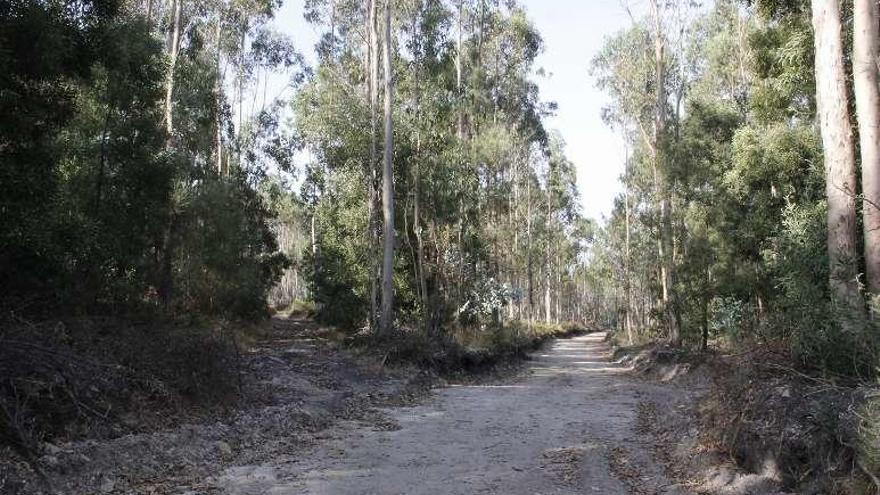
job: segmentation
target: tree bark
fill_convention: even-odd
[[[217,23],[215,27],[215,32],[216,54],[215,52],[216,75],[214,91],[215,103],[215,124],[216,128],[215,143],[216,166],[218,176],[223,174],[223,148],[222,125],[222,91],[224,76],[221,67],[221,48],[222,26],[222,16],[218,11]]]
[[[528,295],[528,318],[531,319],[535,316],[533,314],[534,300],[533,274],[532,239],[532,208],[531,185],[531,178],[527,172],[526,177],[527,183],[526,202],[527,200],[526,240],[527,265]]]
[[[421,175],[421,132],[422,118],[420,77],[421,73],[421,66],[417,66],[414,93],[416,118],[415,123],[415,137],[416,143],[413,167],[413,193],[414,197],[413,216],[413,231],[417,244],[415,265],[417,289],[422,306],[423,314],[423,327],[427,335],[433,332],[429,314],[429,302],[424,264],[424,248],[420,221],[421,209],[420,187]],[[422,14],[421,10],[413,19],[412,23],[413,43],[417,51],[421,51],[421,34],[417,24]]]
[[[832,301],[836,309],[840,309],[844,326],[850,326],[865,316],[857,279],[856,216],[856,175],[853,140],[849,112],[847,105],[848,99],[845,77],[839,7],[837,1],[812,0],[812,22],[814,30],[815,47],[816,99],[824,155],[827,204],[827,246],[830,266],[829,279]]]
[[[107,145],[112,107],[108,104],[105,112],[105,116],[102,130],[100,146],[99,167],[96,182],[96,186],[94,204],[94,210],[96,216],[100,213],[100,207],[103,183],[108,156]]]
[[[552,315],[551,314],[551,265],[552,261],[551,254],[551,240],[548,236],[553,235],[548,232],[545,241],[545,259],[544,286],[545,322],[550,324]],[[546,213],[546,224],[549,231],[553,223],[552,218],[552,206],[551,193],[549,185],[549,176],[546,188],[546,200],[547,204]]]
[[[370,278],[370,312],[367,322],[369,329],[376,328],[379,271],[378,256],[378,248],[377,195],[377,179],[376,168],[377,164],[378,118],[378,77],[379,70],[377,25],[377,9],[376,0],[367,0],[367,40],[368,46],[367,55],[368,83],[367,87],[370,110],[370,141],[369,162],[365,170],[365,179],[367,194],[368,228],[367,236],[368,240],[368,267]]]
[[[626,304],[625,329],[627,336],[628,344],[632,346],[634,342],[633,335],[632,308],[632,292],[630,258],[631,260],[631,234],[629,196],[629,179],[626,178],[624,186],[625,229],[624,270],[624,285]],[[629,163],[628,149],[626,165],[628,171]]]
[[[146,23],[148,32],[152,31],[153,4],[153,0],[147,0],[147,5],[145,17],[146,17]]]
[[[663,143],[666,131],[666,108],[667,102],[666,83],[665,37],[663,33],[661,6],[659,0],[651,0],[651,7],[654,24],[654,55],[656,87],[655,102],[655,116],[653,142],[653,169],[656,192],[659,196],[660,234],[658,241],[658,255],[660,263],[660,273],[665,320],[669,341],[677,345],[680,340],[680,332],[672,310],[673,271],[672,246],[672,227],[669,194],[665,166],[662,162],[664,151]]]
[[[385,132],[382,194],[383,200],[384,234],[383,240],[384,244],[382,280],[382,297],[380,326],[383,332],[387,334],[392,330],[393,318],[393,266],[395,235],[394,224],[394,202],[392,161],[393,155],[393,129],[392,112],[393,90],[391,55],[391,11],[390,0],[385,1],[385,35],[383,51],[384,83],[384,126]]]
[[[863,202],[862,209],[863,218],[864,252],[867,290],[873,294],[880,294],[880,89],[878,89],[878,58],[880,51],[878,44],[880,37],[878,5],[876,0],[854,0],[853,76],[857,118],[859,127]]]
[[[172,8],[173,14],[173,22],[171,42],[169,49],[169,63],[166,80],[166,89],[164,109],[164,116],[166,131],[170,137],[173,133],[173,120],[172,103],[174,87],[174,78],[179,47],[181,20],[182,0],[173,0]]]
[[[462,87],[463,65],[463,18],[463,5],[462,0],[459,0],[457,6],[457,39],[455,65],[456,71],[456,91],[458,108],[457,119],[457,138],[462,141],[464,134],[464,113]]]

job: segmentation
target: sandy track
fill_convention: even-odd
[[[309,450],[275,458],[270,463],[229,467],[208,482],[222,492],[235,495],[268,494],[564,494],[687,493],[667,479],[650,454],[651,444],[635,432],[638,402],[656,391],[656,386],[627,377],[625,368],[609,361],[609,350],[602,333],[558,341],[534,355],[526,376],[504,383],[441,388],[429,399],[415,407],[384,409],[390,420],[379,424],[344,422],[325,432],[325,438]]]

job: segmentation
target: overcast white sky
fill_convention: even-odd
[[[556,101],[559,106],[557,115],[549,120],[547,128],[559,130],[567,144],[567,154],[577,167],[579,188],[585,216],[598,219],[610,213],[614,197],[621,189],[619,177],[623,169],[624,153],[623,142],[620,136],[605,126],[600,117],[601,108],[607,103],[607,96],[597,89],[589,72],[589,64],[595,53],[601,48],[604,38],[625,27],[631,22],[619,0],[521,0],[545,41],[544,52],[538,60],[538,66],[543,67],[549,76],[538,80],[544,101]],[[286,0],[276,19],[277,28],[292,36],[299,50],[311,61],[318,33],[303,20],[303,0]],[[635,10],[641,10],[635,1]]]

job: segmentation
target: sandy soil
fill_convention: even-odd
[[[355,421],[342,422],[325,431],[326,438],[306,451],[261,463],[232,466],[210,479],[208,484],[227,494],[462,494],[485,493],[512,494],[565,494],[688,493],[684,488],[665,478],[664,469],[653,460],[651,440],[637,432],[638,404],[669,388],[627,376],[627,368],[609,361],[609,349],[601,332],[556,342],[535,354],[524,376],[503,383],[445,387],[419,406],[383,410],[390,420],[379,425]]]

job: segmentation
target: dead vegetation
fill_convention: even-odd
[[[240,353],[234,337],[221,326],[210,327],[160,322],[147,323],[120,319],[73,318],[35,323],[22,320],[0,328],[0,441],[17,449],[19,453],[29,459],[37,453],[42,442],[63,441],[86,437],[103,438],[118,436],[145,426],[161,426],[164,416],[185,410],[191,411],[230,404],[236,399],[240,386]]]
[[[307,320],[276,318],[264,325],[235,333],[241,355],[233,347],[227,350],[239,360],[237,365],[217,377],[228,381],[230,397],[200,394],[201,387],[210,386],[201,375],[177,377],[177,382],[168,375],[153,376],[154,388],[137,388],[147,381],[124,378],[117,382],[129,390],[97,389],[95,399],[111,405],[110,412],[96,421],[73,414],[59,430],[37,432],[26,457],[21,450],[0,449],[0,493],[20,494],[65,493],[134,493],[173,494],[185,485],[209,493],[209,478],[233,463],[246,464],[287,456],[317,441],[321,431],[338,420],[363,421],[389,429],[396,427],[376,407],[408,403],[423,394],[427,387],[423,374],[409,368],[391,372],[369,356],[355,357],[339,348],[332,331]],[[190,366],[204,367],[209,358],[196,355],[212,350],[195,345],[208,337],[204,334],[193,338],[193,346],[178,349],[164,348],[172,355],[186,353],[193,358]],[[143,359],[156,359],[151,350],[142,347]],[[152,333],[157,351],[162,350],[161,341]],[[176,358],[168,357],[164,363],[175,363]],[[26,418],[35,414],[29,408]]]
[[[796,370],[778,353],[724,355],[707,353],[677,352],[660,345],[618,350],[617,355],[644,377],[691,386],[705,380],[705,394],[692,404],[641,404],[639,414],[640,429],[653,435],[656,445],[655,456],[665,464],[671,476],[690,483],[704,493],[754,493],[857,494],[880,493],[878,454],[880,450],[878,388],[822,378]]]
[[[543,452],[543,456],[542,468],[548,469],[563,485],[574,485],[579,482],[582,474],[581,464],[584,456],[584,449],[580,447],[565,447],[563,448],[550,449]]]
[[[876,476],[876,465],[869,468],[863,451],[862,430],[870,427],[871,419],[861,416],[871,389],[867,387],[838,385],[833,381],[809,376],[779,364],[760,360],[748,363],[739,361],[718,362],[715,378],[716,387],[701,406],[700,412],[706,443],[729,453],[736,462],[750,472],[777,471],[782,486],[800,493],[859,494],[872,492],[870,478]]]
[[[513,322],[500,326],[468,327],[454,329],[441,335],[429,335],[419,330],[401,329],[383,339],[371,334],[357,334],[349,340],[351,345],[381,356],[384,363],[413,365],[444,375],[457,375],[482,372],[527,358],[528,354],[552,339],[569,337],[589,332],[585,327],[573,323],[553,324],[538,322]]]

